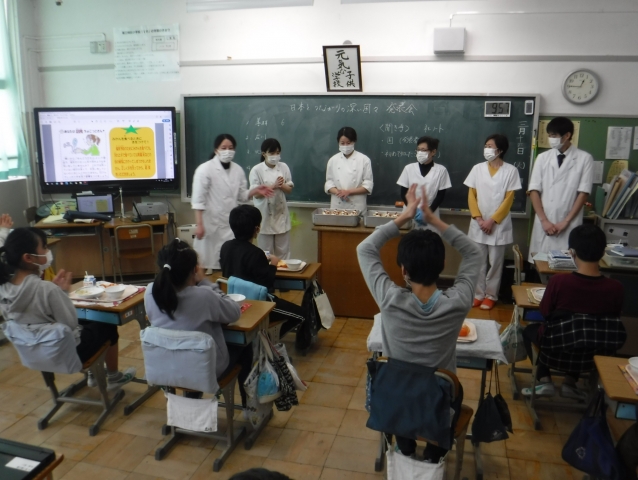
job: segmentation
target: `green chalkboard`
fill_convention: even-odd
[[[277,138],[282,146],[282,160],[290,167],[295,187],[288,199],[294,202],[328,202],[330,197],[323,192],[327,160],[338,151],[336,134],[343,125],[353,127],[358,135],[356,149],[371,158],[374,177],[374,189],[367,205],[393,205],[400,197],[396,182],[405,165],[415,162],[416,139],[426,134],[441,140],[436,160],[448,169],[453,187],[447,193],[442,208],[467,209],[467,188],[462,184],[474,164],[483,161],[484,138],[493,133],[505,134],[511,143],[505,160],[519,167],[523,189],[516,194],[512,212],[526,212],[525,191],[529,175],[532,142],[536,117],[524,114],[525,100],[537,100],[534,96],[518,97],[450,96],[320,95],[282,95],[275,96],[184,96],[183,119],[186,175],[185,179],[186,195],[191,196],[193,174],[197,166],[209,159],[215,135],[229,132],[238,142],[235,161],[248,171],[258,162],[261,143],[265,138]],[[484,118],[485,101],[511,101],[511,117]]]
[[[604,161],[603,178],[603,183],[606,183],[607,174],[614,160],[606,160],[605,157],[607,141],[608,127],[638,127],[638,117],[634,118],[626,117],[576,117],[568,116],[573,122],[580,121],[580,127],[578,148],[587,152],[593,156],[595,161]],[[638,171],[638,150],[633,150],[633,136],[628,160],[629,170],[634,171]],[[541,117],[541,120],[550,120],[554,117]],[[539,149],[539,153],[547,150],[545,149]]]

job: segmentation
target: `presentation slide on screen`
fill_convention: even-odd
[[[91,112],[40,112],[40,128],[45,182],[51,184],[68,184],[103,181],[165,179],[173,179],[175,175],[174,169],[172,119],[170,111],[93,111]]]

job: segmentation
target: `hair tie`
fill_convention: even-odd
[[[170,265],[168,264],[164,264],[163,268],[166,269],[168,269],[170,271],[172,269]]]

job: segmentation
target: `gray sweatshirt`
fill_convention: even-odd
[[[10,282],[0,285],[0,310],[5,320],[11,320],[21,324],[63,323],[69,326],[74,331],[76,338],[76,343],[79,344],[79,331],[77,315],[74,305],[65,292],[52,282],[41,280],[35,273],[25,277],[21,284],[15,285]]]
[[[419,301],[412,293],[410,289],[397,286],[384,270],[380,257],[380,249],[391,238],[399,236],[399,230],[393,221],[378,228],[357,247],[358,259],[363,276],[373,297],[381,310],[383,354],[389,357],[426,366],[446,369],[456,373],[456,343],[460,329],[471,307],[482,259],[479,249],[476,244],[454,226],[450,226],[441,237],[462,254],[462,260],[454,285],[442,293],[429,314],[424,312]]]
[[[222,330],[220,325],[233,323],[239,319],[241,314],[239,304],[223,293],[216,284],[205,279],[196,286],[187,287],[178,293],[178,308],[173,314],[174,320],[170,318],[168,314],[161,312],[152,295],[153,283],[149,284],[145,293],[145,306],[148,318],[152,326],[175,330],[196,331],[203,332],[211,335],[216,345],[216,370],[217,376],[221,375],[228,366],[229,356]]]

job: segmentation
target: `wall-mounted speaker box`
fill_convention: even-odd
[[[466,33],[464,27],[453,28],[434,28],[434,53],[439,54],[455,54],[464,53],[465,49],[465,43]]]

